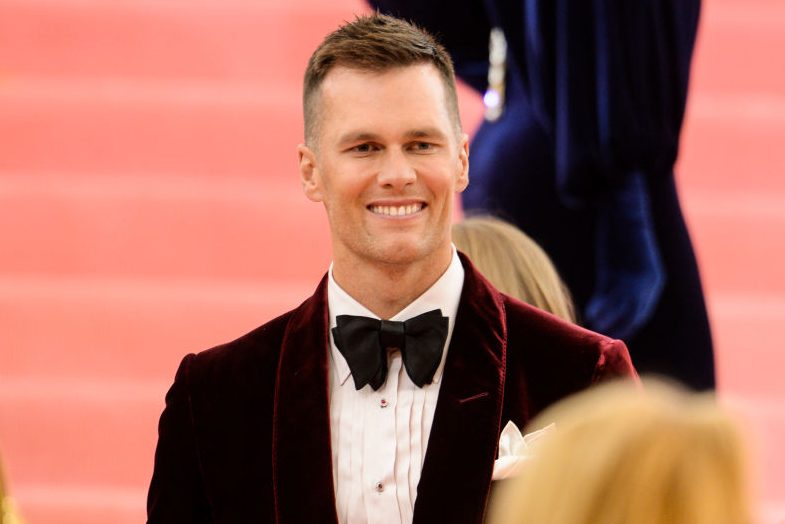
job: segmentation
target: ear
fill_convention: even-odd
[[[321,202],[323,199],[321,183],[317,161],[317,156],[306,144],[301,144],[297,146],[300,177],[304,193],[307,198],[315,202]]]
[[[456,184],[456,192],[461,193],[466,189],[469,183],[469,139],[467,133],[462,133],[459,144],[458,153],[458,160],[457,158],[459,172]]]

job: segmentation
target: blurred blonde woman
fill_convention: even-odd
[[[549,257],[536,242],[516,227],[500,219],[489,216],[473,216],[453,225],[452,230],[453,241],[458,250],[466,254],[477,268],[496,288],[505,293],[569,321],[575,322],[574,306],[569,292],[559,276]]]
[[[532,428],[555,421],[555,429],[535,443],[531,458],[525,463],[520,476],[502,488],[491,509],[489,524],[751,524],[746,474],[746,459],[740,434],[733,420],[708,396],[695,396],[660,383],[645,382],[645,391],[626,384],[602,385],[564,400],[545,411],[532,423]]]

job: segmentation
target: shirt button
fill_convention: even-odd
[[[387,400],[383,398],[380,401],[380,406],[381,408],[385,408],[388,407],[389,404]]]
[[[375,484],[375,490],[380,493],[384,491],[384,484],[380,481]]]

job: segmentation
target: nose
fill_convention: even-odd
[[[384,154],[378,174],[378,184],[387,188],[400,189],[412,184],[416,181],[417,175],[415,170],[405,152],[394,148],[389,148]]]

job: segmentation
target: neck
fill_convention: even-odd
[[[334,261],[332,273],[337,284],[353,298],[369,310],[383,319],[389,319],[407,306],[426,291],[442,276],[449,266],[452,258],[452,247],[448,245],[446,250],[442,250],[432,257],[412,263],[396,264],[381,264],[376,262],[341,260],[337,257]]]

